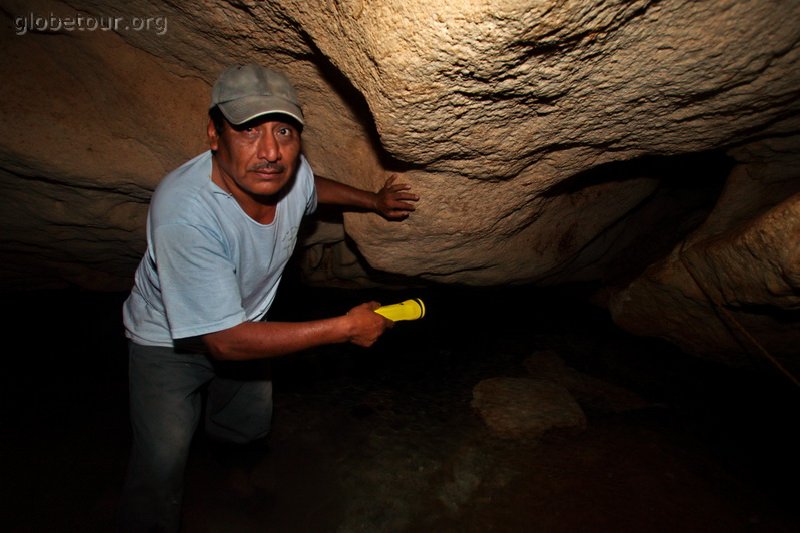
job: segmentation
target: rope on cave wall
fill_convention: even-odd
[[[682,263],[697,286],[706,298],[723,324],[742,347],[749,353],[767,361],[792,382],[796,386],[800,387],[800,380],[787,369],[736,319],[703,283],[695,273],[682,247],[679,256]]]

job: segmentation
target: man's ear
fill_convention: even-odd
[[[207,127],[207,133],[210,149],[215,152],[218,148],[219,142],[219,134],[216,129],[213,120],[209,119]]]

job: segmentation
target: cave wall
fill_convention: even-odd
[[[388,174],[396,173],[422,196],[416,212],[404,223],[392,223],[370,214],[346,213],[342,221],[318,221],[302,243],[303,271],[315,283],[379,284],[385,275],[467,285],[552,284],[594,280],[606,286],[600,297],[618,324],[635,333],[665,337],[693,352],[733,361],[763,351],[793,365],[799,280],[797,152],[800,144],[799,3],[778,1],[524,1],[320,0],[159,3],[140,0],[115,7],[93,0],[3,3],[0,169],[2,237],[0,283],[5,289],[73,285],[100,290],[126,290],[144,245],[144,224],[149,195],[164,174],[206,147],[204,136],[209,89],[220,70],[230,63],[256,62],[286,71],[297,86],[308,121],[303,146],[317,172],[360,187],[377,188]],[[82,17],[84,28],[63,25]]]

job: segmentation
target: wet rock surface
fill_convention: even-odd
[[[388,292],[289,288],[281,294],[276,314],[288,319],[329,315],[371,297],[386,303],[422,296],[429,314],[422,321],[397,323],[370,351],[341,345],[274,360],[275,416],[267,452],[245,486],[212,460],[206,439],[198,433],[187,470],[184,528],[187,532],[224,532],[637,531],[797,531],[800,519],[795,503],[798,437],[791,435],[800,394],[765,365],[741,371],[690,358],[655,340],[634,338],[615,329],[604,312],[578,302],[578,292],[514,289],[485,291],[446,289]],[[118,318],[122,294],[66,293],[7,296],[20,312],[9,327],[29,340],[3,375],[5,436],[3,440],[4,522],[13,531],[110,531],[128,454],[125,350]],[[492,405],[500,420],[516,419],[519,428],[542,413],[526,399],[539,398],[530,390],[552,390],[575,424],[560,424],[558,416],[535,431],[497,431],[482,413],[481,406]],[[32,324],[45,308],[53,325],[45,334]],[[510,300],[528,301],[525,317],[511,312]]]

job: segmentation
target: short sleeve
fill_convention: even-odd
[[[235,266],[226,254],[225,241],[209,229],[181,224],[168,224],[157,227],[153,234],[154,251],[162,294],[162,298],[171,336],[176,339],[201,335],[230,328],[244,322],[246,318]]]

